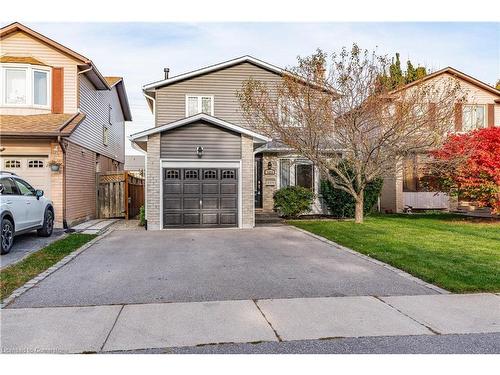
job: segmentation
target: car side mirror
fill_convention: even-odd
[[[38,201],[39,198],[40,200],[40,196],[41,198],[44,194],[43,190],[37,190],[35,191],[35,195]]]

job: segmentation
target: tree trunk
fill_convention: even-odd
[[[364,193],[365,192],[361,191],[356,199],[355,206],[355,223],[359,224],[363,223],[364,211]]]

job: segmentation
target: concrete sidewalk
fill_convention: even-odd
[[[1,351],[5,353],[35,353],[39,352],[62,353],[102,352],[134,350],[227,343],[250,343],[321,339],[343,337],[376,337],[500,332],[500,296],[493,294],[473,294],[469,295],[435,295],[378,297],[340,297],[226,301],[73,307],[1,309]]]

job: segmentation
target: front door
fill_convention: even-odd
[[[238,169],[234,168],[163,168],[163,224],[164,228],[187,227],[233,227],[238,226]]]

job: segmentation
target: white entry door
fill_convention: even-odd
[[[1,157],[1,170],[12,172],[24,179],[33,187],[44,191],[44,196],[51,198],[50,169],[48,165],[48,156],[10,156],[6,155]]]

